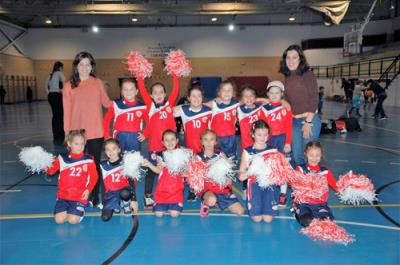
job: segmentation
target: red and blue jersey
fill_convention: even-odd
[[[244,105],[240,105],[237,110],[238,110],[238,118],[239,122],[242,146],[242,150],[253,145],[254,141],[251,135],[252,131],[252,127],[253,123],[260,119],[263,113],[261,104],[255,104],[255,108],[249,108]]]
[[[204,186],[203,190],[198,193],[198,197],[201,197],[206,191],[210,191],[216,194],[231,194],[232,192],[232,184],[229,184],[228,186],[221,188],[220,185],[219,185],[207,180],[204,181]],[[214,153],[213,156],[209,157],[204,154],[204,152],[201,152],[197,154],[198,158],[205,162],[206,163],[210,160],[215,158],[219,156],[221,154],[219,153]]]
[[[199,153],[202,149],[201,142],[201,133],[205,130],[209,128],[212,115],[212,110],[208,107],[203,105],[200,110],[196,111],[192,110],[189,105],[182,105],[180,112],[180,116],[182,120],[184,126],[186,147],[190,149],[195,153]]]
[[[281,101],[276,103],[270,103],[263,105],[263,114],[262,119],[264,119],[270,127],[271,131],[270,135],[275,136],[283,134],[286,134],[286,138],[285,143],[290,145],[292,137],[292,113],[288,110],[282,106]]]
[[[119,159],[119,160],[113,163],[107,160],[101,162],[100,166],[101,168],[105,190],[107,192],[112,191],[116,191],[130,185],[128,177],[121,174],[122,168],[122,159]]]
[[[149,119],[149,122],[144,131],[144,136],[149,138],[148,150],[151,152],[154,151],[159,152],[165,150],[162,141],[162,136],[164,131],[170,129],[176,131],[176,125],[174,115],[174,106],[176,101],[179,94],[179,80],[177,76],[173,75],[173,88],[171,93],[168,99],[163,102],[159,104],[154,102],[148,93],[145,87],[144,80],[138,76],[138,85],[140,93],[146,105]]]
[[[183,178],[181,174],[173,175],[168,171],[167,167],[164,167],[158,177],[156,188],[154,194],[154,200],[156,204],[169,204],[184,203],[184,182]]]
[[[60,154],[53,163],[51,167],[46,170],[46,174],[53,175],[59,171],[57,199],[58,198],[66,200],[76,201],[87,204],[88,200],[82,200],[82,194],[86,189],[92,191],[98,179],[98,176],[95,164],[91,156],[82,153],[78,154],[70,153],[68,154]]]
[[[322,165],[320,165],[312,166],[308,164],[304,164],[297,167],[295,171],[301,172],[305,174],[317,174],[326,178],[327,180],[327,184],[336,192],[338,191],[336,179],[334,177],[331,171],[326,167]],[[308,204],[324,204],[328,201],[329,192],[326,192],[321,198],[317,199],[313,198],[309,198],[307,201]]]
[[[110,138],[110,125],[112,118],[114,118],[113,125],[114,135],[119,132],[138,132],[142,131],[143,123],[144,122],[148,123],[148,118],[146,108],[144,104],[135,100],[131,102],[123,99],[118,99],[113,102],[113,105],[110,106],[103,120],[104,129],[105,135],[105,139]]]
[[[236,128],[235,126],[237,118],[236,117],[237,113],[237,109],[240,103],[236,100],[231,100],[230,104],[218,103],[214,100],[212,103],[212,116],[211,127],[216,133],[218,137],[233,136],[236,134]]]

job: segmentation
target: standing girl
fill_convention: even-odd
[[[270,103],[263,105],[263,109],[264,113],[263,117],[269,126],[270,130],[271,130],[270,135],[271,135],[267,143],[279,150],[278,151],[283,153],[290,157],[291,146],[292,134],[292,115],[291,111],[286,108],[282,105],[282,99],[284,91],[284,86],[282,82],[278,81],[273,81],[268,83],[267,90],[267,95]],[[280,186],[280,195],[279,202],[280,206],[285,206],[287,199],[287,184],[285,183]]]
[[[104,137],[103,124],[103,118],[102,107],[107,108],[111,106],[112,102],[108,97],[103,84],[102,80],[95,77],[95,61],[91,54],[87,52],[81,52],[74,58],[72,69],[72,76],[71,80],[65,83],[63,94],[64,120],[64,129],[66,133],[72,130],[85,129],[86,133],[86,147],[88,154],[92,155],[96,164],[98,175],[101,173],[100,164],[100,160]],[[94,206],[98,205],[99,201],[99,192],[101,185],[102,179],[100,178],[93,191],[91,200]]]
[[[314,218],[323,219],[328,218],[332,220],[334,219],[331,211],[327,204],[329,194],[328,190],[322,197],[317,199],[313,198],[310,198],[306,201],[298,204],[294,204],[294,210],[295,216],[297,220],[301,225],[306,227],[311,223]],[[320,164],[321,159],[323,155],[323,150],[320,142],[314,141],[310,141],[306,146],[304,152],[307,159],[307,163],[301,165],[296,168],[297,171],[307,174],[311,173],[318,174],[319,177],[324,177],[327,179],[327,183],[336,193],[338,190],[336,180],[333,176],[332,172],[326,167]]]
[[[239,216],[243,214],[244,210],[242,206],[235,195],[232,191],[232,184],[222,188],[219,185],[206,180],[204,184],[204,188],[197,196],[201,198],[202,202],[200,213],[201,216],[208,216],[208,209],[217,205],[221,210],[228,209],[233,213]],[[201,142],[203,147],[203,151],[198,154],[198,158],[206,162],[219,156],[223,156],[226,160],[225,154],[219,152],[215,152],[215,148],[217,144],[217,138],[216,133],[212,130],[208,129],[201,133]]]
[[[131,214],[133,209],[135,215],[137,213],[138,207],[136,200],[135,185],[134,181],[126,176],[121,175],[122,167],[121,148],[118,140],[110,138],[110,139],[105,140],[104,146],[104,150],[108,160],[102,161],[101,165],[103,180],[105,188],[105,203],[103,207],[101,217],[103,221],[109,221],[112,217],[114,212],[118,212],[122,209],[125,214]]]
[[[174,117],[173,109],[179,93],[179,79],[176,75],[172,75],[173,79],[173,89],[168,99],[166,101],[166,87],[161,83],[156,83],[151,86],[151,95],[149,95],[145,87],[143,78],[139,76],[137,77],[139,90],[145,104],[146,104],[149,121],[144,132],[144,137],[149,138],[148,148],[149,156],[149,160],[155,166],[157,163],[156,159],[164,149],[162,138],[164,131],[169,130],[176,131],[176,125]],[[145,182],[145,191],[144,204],[145,208],[151,208],[154,202],[152,196],[154,179],[156,175],[151,171],[149,171]]]
[[[98,179],[95,163],[91,157],[84,154],[84,148],[86,143],[84,130],[74,130],[66,135],[67,148],[69,153],[60,155],[56,158],[51,167],[46,170],[47,175],[53,175],[59,171],[57,199],[54,211],[55,219],[56,223],[61,224],[67,221],[71,224],[78,224],[83,218],[88,201],[89,194],[93,189]]]
[[[137,90],[136,82],[132,79],[122,79],[121,86],[121,91],[122,99],[115,100],[110,108],[104,118],[104,125],[105,137],[106,139],[110,138],[110,125],[112,118],[114,118],[113,129],[113,138],[117,139],[121,145],[122,151],[141,151],[141,143],[144,139],[142,133],[143,121],[148,122],[146,107],[143,103],[136,100]]]
[[[233,82],[229,80],[225,80],[219,85],[218,90],[218,99],[212,101],[212,115],[211,128],[216,132],[221,151],[225,153],[227,157],[231,159],[236,163],[237,161],[236,148],[237,150],[236,137],[236,127],[235,127],[237,119],[236,116],[239,103],[237,100],[233,99],[235,91],[235,86]]]
[[[272,222],[273,216],[277,216],[278,210],[278,190],[276,186],[271,186],[265,189],[261,189],[256,181],[255,176],[247,176],[246,172],[254,156],[263,156],[272,152],[276,152],[278,150],[268,145],[267,144],[269,133],[269,127],[264,120],[260,120],[253,123],[252,136],[254,140],[254,145],[243,150],[241,160],[239,171],[239,180],[243,181],[248,179],[247,198],[247,203],[249,215],[252,220],[256,222],[264,221],[268,223]]]
[[[145,159],[143,165],[147,167],[155,173],[159,175],[157,184],[156,189],[154,195],[154,202],[153,211],[157,217],[162,217],[167,211],[173,217],[179,216],[183,209],[183,200],[184,185],[183,178],[181,174],[173,175],[169,172],[166,166],[164,166],[162,161],[160,157],[157,157],[157,167],[151,162]],[[163,132],[162,140],[166,151],[171,151],[177,148],[178,141],[178,137],[176,132],[172,130],[167,130]]]

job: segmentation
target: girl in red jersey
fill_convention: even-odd
[[[60,171],[58,182],[58,186],[57,199],[54,211],[55,219],[56,223],[61,224],[67,221],[71,224],[78,224],[83,218],[85,210],[88,204],[88,198],[90,193],[93,189],[98,179],[97,169],[92,157],[84,154],[84,148],[86,143],[84,130],[73,130],[68,133],[66,138],[67,148],[69,153],[59,155],[50,168],[46,169],[46,173],[49,175],[53,175],[59,171]]]
[[[227,157],[231,159],[236,163],[237,161],[236,148],[237,150],[236,137],[236,127],[235,127],[237,119],[237,107],[239,106],[239,102],[234,99],[235,89],[234,83],[229,80],[225,80],[219,85],[218,90],[218,99],[216,99],[211,102],[212,108],[212,115],[211,128],[216,132],[221,151],[225,153]]]
[[[164,149],[162,139],[163,131],[170,130],[176,131],[176,125],[174,117],[173,109],[179,93],[179,79],[176,75],[172,75],[173,79],[173,89],[168,99],[166,101],[166,87],[161,83],[156,83],[151,86],[151,95],[149,95],[145,87],[143,78],[139,76],[137,77],[139,90],[145,104],[146,104],[149,121],[144,132],[144,137],[149,139],[148,149],[149,155],[149,159],[155,166],[157,163],[156,159]],[[145,193],[144,204],[145,208],[151,208],[154,202],[152,198],[153,186],[155,175],[151,170],[146,177],[145,186]]]
[[[271,130],[271,136],[268,141],[269,145],[273,146],[286,155],[287,159],[290,159],[291,146],[292,134],[292,114],[291,110],[287,108],[282,104],[282,100],[284,93],[284,86],[282,82],[278,81],[270,81],[267,87],[267,94],[269,103],[263,105],[263,111],[264,113],[262,117],[267,123]],[[284,207],[287,201],[287,184],[285,183],[280,185],[280,189],[279,206]]]
[[[201,152],[202,148],[200,140],[202,132],[209,128],[212,115],[211,109],[207,106],[203,105],[203,91],[200,84],[197,84],[189,88],[188,95],[188,99],[190,104],[175,107],[175,117],[181,117],[182,119],[185,135],[185,146],[193,151],[194,154]],[[196,195],[190,190],[187,199],[189,201],[196,201]]]
[[[122,151],[140,151],[141,147],[141,142],[145,139],[141,132],[144,122],[148,123],[148,119],[146,107],[142,102],[137,102],[136,97],[138,92],[137,88],[136,81],[132,79],[127,78],[122,80],[121,85],[121,91],[122,99],[115,100],[108,110],[103,120],[105,140],[106,139],[110,138],[110,124],[112,119],[114,119],[113,126],[113,138],[117,139],[120,143]]]
[[[209,207],[218,206],[221,210],[228,209],[233,213],[239,216],[244,213],[244,209],[233,192],[232,191],[232,184],[222,188],[219,185],[206,180],[204,184],[204,189],[196,195],[202,199],[202,203],[200,213],[201,216],[208,216],[208,211]],[[201,133],[201,142],[203,147],[203,151],[198,154],[198,158],[206,162],[219,156],[222,156],[226,158],[224,154],[219,152],[215,152],[215,148],[217,144],[217,138],[216,133],[212,130],[208,129]]]
[[[136,199],[135,189],[135,185],[134,181],[126,176],[121,175],[122,167],[121,149],[119,141],[116,139],[111,138],[104,141],[104,150],[108,159],[101,162],[101,166],[103,181],[105,188],[105,203],[103,207],[101,217],[103,221],[109,221],[112,217],[114,212],[120,212],[121,208],[125,215],[131,215],[132,213],[137,214],[138,207]]]
[[[307,174],[311,173],[316,174],[320,177],[325,177],[327,181],[326,180],[326,185],[329,185],[336,193],[338,190],[336,180],[333,175],[331,171],[326,167],[320,164],[321,159],[323,155],[323,151],[322,146],[320,142],[312,141],[307,143],[304,151],[305,156],[307,159],[307,163],[301,165],[296,168],[297,171]],[[323,219],[329,218],[329,219],[333,220],[334,218],[330,209],[327,204],[329,193],[328,190],[321,198],[317,199],[311,197],[305,201],[301,203],[294,203],[294,213],[297,220],[302,226],[307,226],[311,223],[314,218]]]
[[[183,200],[184,185],[183,178],[181,174],[173,175],[168,171],[167,167],[164,166],[161,157],[157,157],[157,166],[154,166],[153,163],[145,159],[143,165],[147,167],[156,174],[159,174],[158,180],[155,191],[154,196],[154,202],[153,211],[157,217],[162,217],[167,211],[173,217],[179,216],[183,209]],[[166,151],[170,151],[177,148],[178,141],[178,137],[176,132],[172,130],[167,130],[163,132],[162,140]]]

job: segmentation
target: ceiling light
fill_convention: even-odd
[[[46,18],[45,23],[48,24],[52,24],[52,20],[48,18]]]
[[[395,7],[391,1],[390,6],[390,8],[388,9],[393,10],[395,9]]]
[[[228,25],[228,27],[229,31],[233,31],[235,29],[235,25],[232,23]]]
[[[295,18],[293,14],[289,16],[288,20],[291,21],[295,21]]]
[[[99,32],[99,28],[96,26],[92,26],[92,32],[97,33]]]
[[[130,20],[132,20],[132,22],[138,22],[138,18],[134,17]]]
[[[213,22],[215,22],[219,19],[216,17],[212,17],[211,20]]]

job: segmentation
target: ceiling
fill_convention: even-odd
[[[160,27],[183,26],[222,26],[233,22],[238,25],[274,25],[297,24],[321,24],[327,18],[307,6],[317,1],[289,0],[279,0],[227,1],[159,0],[125,0],[113,1],[99,0],[95,1],[73,0],[68,1],[52,0],[1,0],[0,5],[0,19],[26,28],[60,27],[64,28],[73,27],[88,27],[94,25],[105,27]],[[374,0],[353,0],[350,4],[348,11],[342,22],[351,22],[360,21],[368,12]],[[378,0],[372,20],[381,19],[389,19],[398,15],[399,5],[399,0]],[[295,21],[288,21],[289,16],[295,17]],[[217,17],[217,21],[211,21],[212,17]],[[52,24],[46,24],[45,20],[50,20]],[[133,17],[138,20],[133,22]]]

